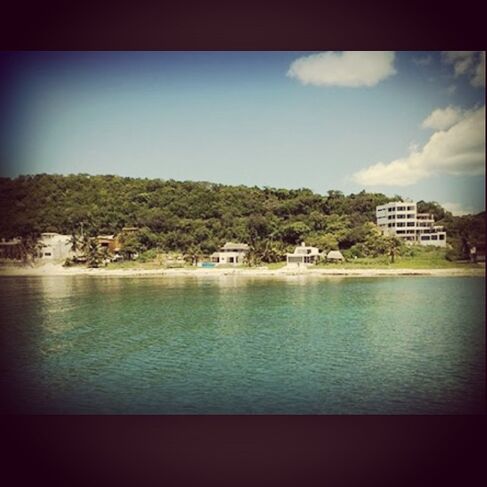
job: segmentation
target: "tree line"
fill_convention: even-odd
[[[398,195],[389,197],[381,193],[362,192],[346,195],[333,189],[322,195],[306,188],[292,189],[233,186],[213,183],[80,174],[67,176],[40,174],[0,179],[0,237],[34,239],[42,232],[52,231],[76,236],[81,230],[88,236],[119,233],[124,226],[137,226],[140,230],[126,239],[125,248],[137,253],[152,250],[177,251],[190,255],[210,255],[226,241],[237,241],[249,243],[256,259],[268,262],[282,260],[284,255],[302,241],[325,250],[340,249],[357,256],[371,256],[385,253],[388,243],[375,225],[375,207],[402,198]],[[470,245],[474,244],[481,248],[485,243],[485,225],[484,214],[455,217],[436,203],[420,201],[417,211],[433,213],[437,222],[445,226],[448,240],[459,255]]]

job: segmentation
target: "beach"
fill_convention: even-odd
[[[109,277],[167,277],[215,277],[229,275],[247,277],[281,277],[303,275],[313,277],[331,277],[335,276],[348,277],[415,276],[485,276],[485,265],[475,268],[463,268],[423,269],[397,268],[385,269],[363,268],[351,269],[338,266],[331,268],[301,268],[286,266],[279,269],[269,269],[265,267],[245,268],[180,268],[170,269],[166,268],[156,269],[117,269],[74,267],[64,267],[60,264],[46,264],[41,266],[7,267],[0,268],[0,276],[86,276]]]

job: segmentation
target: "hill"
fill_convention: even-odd
[[[331,190],[325,195],[315,193],[309,189],[287,189],[232,186],[215,183],[119,177],[111,175],[93,176],[82,174],[68,176],[41,174],[14,178],[0,178],[0,236],[7,238],[37,234],[41,232],[52,231],[68,234],[79,231],[82,224],[85,232],[91,235],[117,233],[123,226],[136,226],[140,228],[137,244],[141,250],[156,248],[186,252],[210,253],[226,241],[231,240],[252,243],[271,242],[274,250],[280,255],[302,240],[322,248],[359,249],[377,235],[374,227],[376,206],[401,198],[363,191],[357,194],[344,195],[341,191]],[[445,225],[449,240],[460,249],[467,242],[483,246],[485,242],[485,213],[456,218],[435,202],[418,202],[418,210],[433,212],[437,221]]]

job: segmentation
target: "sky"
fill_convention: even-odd
[[[43,173],[68,174],[82,173],[212,182],[235,185],[288,188],[309,188],[323,195],[332,188],[348,194],[365,190],[406,197],[416,200],[437,201],[455,214],[475,213],[485,209],[485,53],[471,51],[405,52],[326,51],[320,52],[6,52],[0,53],[0,176]]]

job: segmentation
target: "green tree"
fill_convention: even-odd
[[[101,249],[96,239],[97,238],[89,238],[86,250],[87,250],[86,255],[87,263],[88,267],[97,268],[101,264],[103,257]]]
[[[394,236],[387,236],[385,238],[387,246],[387,253],[390,258],[390,262],[393,263],[395,262],[395,257],[397,256],[402,244],[401,240],[398,238]]]

